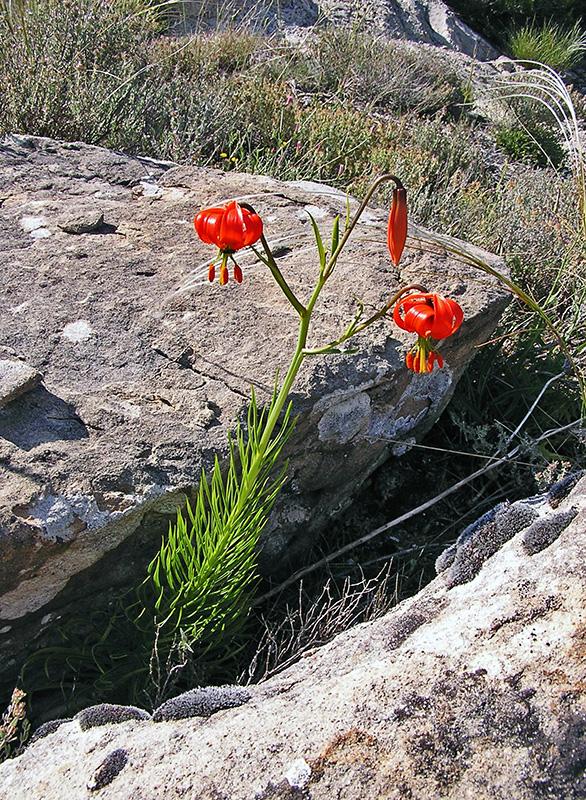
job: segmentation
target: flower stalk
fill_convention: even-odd
[[[333,273],[342,252],[374,193],[385,182],[394,181],[399,190],[405,191],[400,179],[390,174],[380,175],[372,185],[352,219],[347,218],[343,233],[339,236],[339,217],[334,221],[331,252],[327,253],[315,221],[311,218],[320,260],[320,268],[317,281],[306,305],[301,302],[290,287],[279,267],[261,226],[255,241],[249,244],[256,257],[269,269],[277,284],[299,317],[299,325],[296,346],[283,381],[271,404],[259,441],[242,482],[239,494],[227,517],[226,526],[233,525],[246,506],[272,445],[273,435],[289,399],[290,392],[306,356],[336,352],[335,348],[377,322],[388,314],[397,300],[406,293],[414,291],[425,291],[424,287],[416,284],[402,288],[376,312],[363,322],[361,304],[357,314],[339,338],[321,347],[312,349],[306,348],[313,312],[325,285]],[[225,208],[230,210],[229,222],[236,219],[260,219],[254,207],[247,203],[240,204],[240,216],[231,203],[221,209],[212,209],[212,217],[226,215]],[[218,244],[214,223],[203,232],[208,237],[200,236],[204,241]],[[247,233],[243,224],[241,229],[231,230],[232,242],[239,242]],[[207,221],[209,216],[204,209],[195,217]],[[256,245],[261,242],[262,252]]]
[[[329,258],[325,252],[320,234],[312,218],[320,260],[320,271],[318,279],[307,305],[303,305],[294,294],[281,272],[271,251],[270,246],[263,233],[260,238],[264,253],[260,253],[257,248],[252,248],[255,254],[270,270],[277,283],[299,316],[300,320],[296,346],[291,362],[265,425],[254,467],[251,471],[251,476],[255,475],[262,463],[263,455],[269,445],[274,430],[305,357],[321,353],[325,354],[334,352],[336,347],[363,331],[387,315],[401,296],[409,291],[425,291],[423,287],[416,285],[403,287],[377,312],[359,325],[361,314],[354,318],[344,333],[336,340],[318,348],[310,349],[306,347],[313,312],[324,286],[333,273],[339,258],[352,233],[377,189],[386,182],[393,181],[399,190],[405,191],[399,178],[391,174],[383,174],[374,181],[355,214],[346,224],[342,237],[337,242],[338,217],[334,223],[334,232],[332,238],[334,245]],[[256,214],[255,208],[248,204],[241,205],[251,213]]]

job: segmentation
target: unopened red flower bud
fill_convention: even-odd
[[[388,247],[393,265],[398,266],[405,245],[407,234],[407,204],[406,191],[404,187],[393,189],[393,196],[388,222],[387,239]]]

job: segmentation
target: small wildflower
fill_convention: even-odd
[[[30,731],[30,723],[27,718],[26,695],[22,690],[15,688],[12,693],[10,704],[0,719],[0,762],[11,756],[18,753],[28,738]]]

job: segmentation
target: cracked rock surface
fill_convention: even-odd
[[[379,620],[357,626],[255,688],[246,704],[217,711],[210,717],[125,722],[82,730],[74,719],[30,745],[20,757],[0,765],[0,795],[16,800],[83,800],[93,775],[119,751],[125,753],[124,766],[100,792],[101,800],[177,800],[265,800],[274,799],[419,800],[514,800],[578,800],[586,795],[586,687],[583,676],[586,652],[586,476],[557,505],[550,496],[531,499],[531,506],[550,533],[544,546],[530,555],[523,540],[535,521],[521,524],[514,504],[466,534],[466,556],[474,566],[469,581],[454,585],[445,569],[430,585]],[[502,529],[496,549],[485,547],[482,531],[492,543],[497,528]],[[561,526],[559,514],[566,514],[566,526]]]
[[[296,339],[297,319],[268,272],[249,252],[241,255],[244,284],[210,285],[205,278],[212,249],[198,242],[191,225],[195,210],[236,197],[254,204],[265,220],[265,231],[294,290],[304,299],[317,271],[308,210],[327,234],[336,213],[345,213],[345,196],[326,187],[133,158],[96,147],[33,137],[10,136],[0,146],[0,248],[3,279],[0,288],[0,357],[26,362],[44,381],[0,409],[0,677],[7,692],[26,654],[48,642],[61,616],[108,600],[108,593],[138,582],[176,508],[218,451],[225,455],[227,431],[243,416],[252,383],[261,402],[270,396],[276,372],[286,367]],[[353,315],[357,295],[369,309],[380,307],[399,286],[418,282],[455,297],[465,310],[465,323],[443,348],[448,367],[429,376],[413,376],[402,366],[409,336],[385,321],[360,335],[355,355],[308,358],[293,392],[294,410],[301,417],[288,449],[291,478],[267,529],[261,559],[265,570],[301,553],[335,513],[348,505],[363,480],[394,452],[387,440],[423,436],[444,408],[478,343],[488,339],[508,299],[493,280],[443,255],[407,250],[399,271],[391,264],[386,247],[386,212],[368,209],[325,292],[311,336],[310,347],[338,337]]]

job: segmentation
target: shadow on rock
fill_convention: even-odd
[[[73,406],[41,386],[26,395],[15,400],[0,411],[0,436],[22,449],[27,451],[47,442],[63,440],[76,440],[88,438],[89,434],[85,425],[77,415]]]

